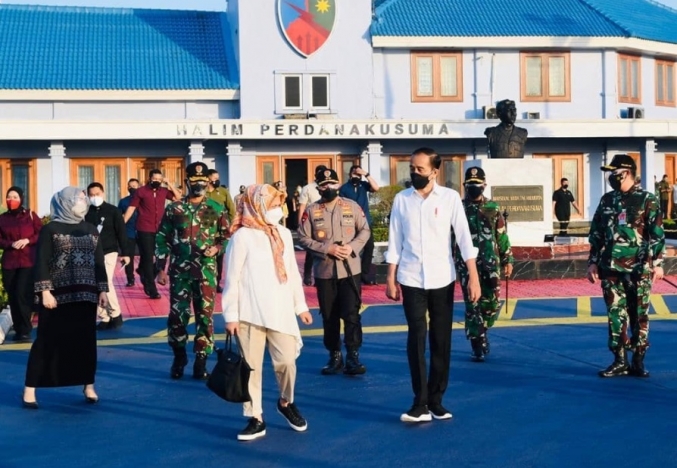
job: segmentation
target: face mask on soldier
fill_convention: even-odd
[[[619,190],[627,174],[625,171],[618,174],[614,173],[613,173],[608,176],[608,181],[610,185],[613,190]]]
[[[484,190],[484,186],[483,185],[475,184],[466,184],[465,188],[469,198],[472,200],[476,199],[482,195]]]
[[[205,182],[191,182],[193,183],[189,183],[189,185],[190,195],[194,197],[199,197],[204,195],[206,191],[207,185]]]

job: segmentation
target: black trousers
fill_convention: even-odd
[[[321,314],[323,319],[324,339],[324,347],[331,352],[341,350],[340,329],[340,320],[343,319],[344,325],[344,343],[347,351],[358,351],[362,344],[362,334],[361,317],[359,312],[361,301],[361,290],[360,275],[340,279],[325,279],[315,278],[315,282]],[[357,294],[352,283],[353,281],[357,289]]]
[[[402,285],[403,306],[408,326],[407,347],[407,353],[414,396],[414,405],[427,405],[440,403],[448,385],[450,361],[454,281],[449,285],[438,289],[428,290]],[[430,370],[428,378],[426,370],[426,359],[425,355],[427,326],[426,319],[426,311],[430,319],[429,333],[430,351]]]
[[[666,219],[668,216],[668,206],[669,200],[665,199],[666,200],[662,199],[660,201],[661,210],[663,215],[663,219]]]
[[[311,278],[312,274],[313,258],[313,256],[310,250],[306,250],[306,253],[304,263],[304,268],[303,273],[304,279],[306,279]]]
[[[139,249],[139,254],[140,258],[139,263],[139,271],[141,275],[141,279],[146,293],[150,295],[158,294],[157,287],[155,283],[155,268],[154,259],[156,235],[155,233],[142,232],[137,232],[137,242]]]
[[[126,277],[128,282],[134,282],[134,257],[136,253],[137,242],[135,238],[127,237],[127,245],[126,247],[127,251],[131,253],[130,263],[125,266],[125,271]]]
[[[20,268],[16,269],[2,269],[2,278],[4,287],[8,295],[10,310],[14,329],[17,335],[23,335],[30,334],[32,330],[31,316],[34,293],[34,286],[32,272],[32,268]]]
[[[371,270],[373,257],[374,247],[374,240],[373,233],[370,233],[370,237],[365,245],[361,255],[361,269],[362,275],[371,275]]]
[[[222,280],[223,264],[225,252],[224,250],[224,253],[217,255],[216,259],[217,265],[216,263],[217,271],[217,280],[216,284],[217,288],[222,286]]]

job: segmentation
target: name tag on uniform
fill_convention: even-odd
[[[627,217],[625,208],[623,209],[619,215],[618,218],[618,223],[620,226],[624,226],[628,224],[627,223],[626,217]]]

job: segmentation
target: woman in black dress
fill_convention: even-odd
[[[83,385],[83,392],[88,403],[95,403],[99,400],[94,388],[97,357],[96,328],[97,305],[108,308],[107,291],[107,279],[103,252],[96,227],[83,221],[88,209],[88,200],[83,190],[75,187],[67,187],[54,195],[51,202],[51,222],[42,228],[38,241],[35,271],[35,289],[40,303],[37,336],[29,355],[23,399],[24,407],[34,409],[38,407],[35,394],[36,387],[58,387]]]

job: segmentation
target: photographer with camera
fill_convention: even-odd
[[[341,372],[350,375],[365,374],[366,368],[359,362],[359,349],[362,343],[362,331],[360,314],[361,298],[361,263],[359,255],[371,235],[366,217],[359,205],[353,201],[337,196],[340,186],[336,172],[330,169],[317,172],[315,178],[321,198],[318,202],[310,204],[303,214],[298,231],[300,244],[313,254],[313,269],[324,330],[324,344],[329,353],[329,361],[322,371],[322,375],[332,375]],[[345,367],[341,350],[340,333],[340,319],[343,319],[345,331],[344,342],[347,352]]]

